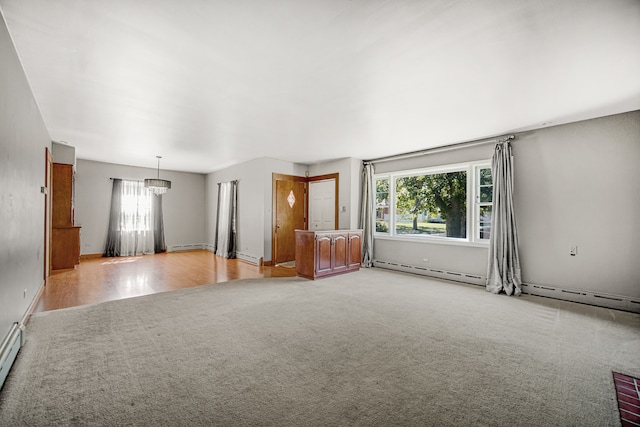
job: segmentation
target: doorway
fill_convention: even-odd
[[[295,259],[295,229],[307,229],[307,200],[306,196],[307,188],[307,178],[302,177],[278,174],[273,173],[273,215],[272,238],[272,263],[277,264],[291,261]]]
[[[334,230],[338,228],[338,197],[339,173],[310,177],[303,177],[273,173],[273,208],[272,239],[272,265],[283,263],[295,260],[295,230],[317,229]],[[314,221],[319,218],[318,227],[310,227],[309,214],[310,209],[323,214],[314,216]],[[320,190],[313,196],[318,200],[313,200],[309,198],[310,185],[320,185],[314,189]]]
[[[309,230],[317,231],[326,230],[334,230],[338,228],[338,206],[337,202],[338,188],[338,174],[332,174],[309,178]]]

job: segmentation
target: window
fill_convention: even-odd
[[[389,213],[390,209],[389,200],[389,177],[375,178],[376,200],[376,212],[375,216],[376,232],[381,233],[388,233],[389,229]]]
[[[152,198],[153,194],[145,187],[143,182],[122,180],[121,217],[122,218],[121,227],[122,231],[129,232],[144,232],[152,230]]]
[[[492,194],[493,188],[492,181],[491,168],[488,166],[476,166],[477,179],[476,180],[478,187],[476,198],[476,211],[477,225],[476,229],[478,233],[476,237],[480,240],[487,240],[490,238],[492,209]]]
[[[492,184],[490,165],[484,161],[411,171],[404,171],[375,176],[376,206],[375,218],[377,235],[401,238],[468,243],[487,243],[491,232]]]

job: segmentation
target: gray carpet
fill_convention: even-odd
[[[619,425],[611,370],[640,376],[640,315],[530,296],[510,297],[493,295],[480,288],[376,269],[311,282],[297,278],[238,281],[38,314],[27,325],[27,340],[0,396],[0,426],[99,425],[112,426],[249,425],[379,425],[596,426]]]

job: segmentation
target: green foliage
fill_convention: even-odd
[[[428,211],[431,215],[438,214],[446,223],[446,236],[451,237],[466,237],[466,189],[467,175],[466,171],[458,171],[454,172],[412,176],[400,178],[396,181],[396,206],[398,214],[409,214],[413,219],[413,229],[417,231],[417,219],[419,215]]]
[[[388,223],[387,223],[383,221],[376,221],[376,232],[388,232]]]

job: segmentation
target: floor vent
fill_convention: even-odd
[[[22,345],[23,341],[22,329],[19,328],[17,323],[14,323],[9,333],[2,343],[0,349],[0,387],[1,389]]]
[[[619,373],[613,371],[613,376],[618,404],[620,419],[622,426],[636,426],[640,425],[640,380],[636,378]]]

